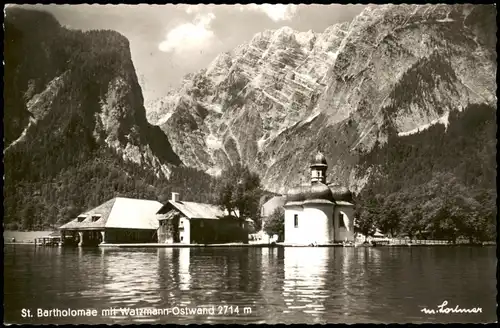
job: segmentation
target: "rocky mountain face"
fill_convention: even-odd
[[[6,156],[21,150],[28,153],[50,144],[72,144],[82,150],[103,147],[111,149],[124,159],[154,171],[157,175],[168,176],[172,166],[180,164],[180,160],[172,150],[168,140],[160,128],[149,124],[146,119],[142,95],[131,59],[128,40],[117,32],[109,31],[94,31],[84,32],[63,28],[50,14],[11,7],[6,14],[5,55],[5,150]]]
[[[221,54],[205,69],[187,76],[179,89],[147,106],[148,121],[162,129],[168,137],[174,151],[186,165],[214,173],[231,163],[241,161],[260,173],[264,186],[271,191],[284,192],[292,185],[309,180],[309,158],[319,148],[326,154],[329,163],[328,180],[346,184],[355,191],[359,191],[375,171],[360,162],[375,146],[385,144],[390,136],[402,137],[417,133],[435,124],[448,125],[448,116],[453,112],[460,112],[473,105],[484,104],[496,109],[496,7],[487,5],[385,5],[369,7],[351,22],[331,26],[322,33],[298,32],[286,27],[257,34],[252,40],[228,53]]]
[[[13,224],[12,228],[39,229],[67,221],[87,209],[118,195],[145,198],[156,198],[158,189],[166,187],[165,182],[182,163],[173,150],[166,136],[159,127],[149,124],[146,118],[142,94],[131,59],[128,40],[115,31],[78,31],[64,28],[48,13],[13,7],[6,10],[5,22],[4,129],[4,224]]]

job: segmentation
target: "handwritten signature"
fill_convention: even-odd
[[[448,303],[445,299],[442,304],[437,306],[438,310],[432,309],[430,309],[424,308],[420,311],[426,314],[443,314],[464,313],[482,313],[482,308],[480,308],[480,307],[467,309],[463,308],[459,308],[459,305],[457,305],[453,308],[454,307],[445,307],[449,304]]]

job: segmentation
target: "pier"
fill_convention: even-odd
[[[62,241],[60,236],[45,236],[43,237],[39,237],[34,239],[34,245],[37,246],[58,246],[62,245]]]

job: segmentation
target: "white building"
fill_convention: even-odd
[[[285,243],[305,245],[314,244],[322,245],[345,241],[354,241],[354,206],[352,203],[352,194],[347,188],[336,185],[326,185],[326,178],[327,162],[324,155],[319,152],[313,158],[310,166],[311,172],[311,181],[310,185],[301,186],[291,189],[287,195],[284,207],[285,211]]]

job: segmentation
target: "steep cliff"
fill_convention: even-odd
[[[450,112],[460,112],[471,105],[484,104],[496,109],[496,7],[483,5],[385,5],[369,7],[351,22],[334,25],[322,33],[298,32],[286,27],[257,34],[250,42],[217,57],[208,68],[186,77],[180,89],[157,101],[147,115],[150,122],[161,127],[169,137],[174,150],[185,164],[214,173],[229,163],[241,160],[260,173],[265,187],[282,193],[291,185],[308,178],[308,161],[311,154],[321,147],[330,163],[328,178],[348,185],[358,192],[367,182],[374,169],[362,164],[364,154],[370,153],[376,143],[385,144],[392,133],[404,137],[435,124],[447,125]]]
[[[5,19],[4,155],[5,173],[4,203],[7,220],[16,221],[21,211],[26,209],[28,204],[42,204],[40,209],[27,211],[39,218],[49,212],[54,216],[63,215],[47,209],[70,206],[82,210],[101,201],[117,188],[111,184],[120,178],[135,180],[127,183],[129,187],[118,188],[120,192],[132,192],[129,185],[141,185],[137,193],[145,192],[154,180],[168,178],[174,168],[182,163],[174,152],[166,136],[158,127],[147,123],[142,95],[131,59],[128,40],[117,32],[109,31],[91,31],[85,32],[63,28],[49,13],[8,7]],[[71,182],[82,181],[82,185],[66,189]],[[88,175],[97,165],[100,169]],[[72,196],[72,202],[63,199]],[[58,195],[64,189],[66,194]]]
[[[11,8],[6,17],[6,80],[4,94],[5,103],[6,153],[25,146],[34,147],[45,138],[66,139],[72,138],[71,142],[87,140],[85,145],[80,143],[80,147],[97,145],[113,148],[127,160],[153,168],[159,174],[168,175],[168,164],[180,164],[179,159],[171,149],[168,140],[158,128],[149,124],[146,119],[142,95],[131,59],[128,40],[115,31],[93,31],[85,32],[64,29],[50,14],[16,8]],[[79,129],[81,133],[72,133]],[[69,129],[59,129],[65,126]]]

